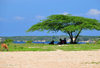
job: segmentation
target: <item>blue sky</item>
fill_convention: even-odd
[[[25,31],[33,25],[40,21],[40,20],[45,18],[50,15],[55,14],[70,14],[74,15],[87,17],[92,18],[94,18],[100,20],[100,0],[0,0],[0,36],[38,36],[55,35],[67,35],[61,32],[55,33],[50,32],[52,33],[47,33],[46,31],[40,32],[39,31],[31,32],[28,33]],[[96,36],[100,36],[100,31],[83,31],[81,34],[81,35]]]

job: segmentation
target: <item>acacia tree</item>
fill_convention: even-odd
[[[48,16],[46,19],[42,20],[40,20],[42,21],[34,25],[26,31],[28,32],[32,31],[32,32],[37,30],[41,31],[45,30],[59,32],[57,31],[61,31],[69,35],[71,41],[69,42],[73,44],[77,43],[77,40],[79,35],[82,31],[83,30],[100,30],[100,24],[98,20],[94,19],[87,18],[83,17],[76,16],[66,15],[50,15],[52,16]]]

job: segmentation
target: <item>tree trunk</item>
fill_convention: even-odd
[[[77,42],[78,37],[82,30],[83,29],[81,29],[76,36],[74,42],[75,45]]]
[[[73,37],[72,32],[67,32],[69,36],[71,41],[70,40],[70,44],[71,44],[75,43],[73,41]]]
[[[71,34],[70,40],[71,39],[70,43],[73,44],[74,40],[73,39],[72,31]]]
[[[70,40],[70,44],[77,44],[77,40],[80,33],[81,33],[82,29],[81,29],[75,37],[75,39],[73,39],[73,35],[72,32],[67,32],[69,36],[71,41]]]

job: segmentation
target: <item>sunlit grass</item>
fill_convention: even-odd
[[[96,50],[100,49],[100,44],[67,44],[59,46],[60,45],[56,45],[42,44],[37,44],[31,43],[17,44],[11,43],[7,43],[9,50],[10,51],[54,51],[58,50],[69,51],[85,51],[92,50]],[[0,49],[1,51],[1,47],[0,45]],[[5,49],[4,51],[6,51]]]

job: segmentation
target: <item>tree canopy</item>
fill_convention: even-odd
[[[48,16],[46,19],[42,20],[38,23],[34,25],[26,31],[28,32],[32,31],[31,32],[38,30],[41,31],[45,30],[59,32],[57,31],[61,31],[69,35],[69,36],[71,40],[70,44],[71,42],[72,44],[77,42],[77,39],[82,30],[100,30],[100,22],[98,20],[94,19],[87,18],[83,17],[76,16],[66,15],[50,15],[52,16]]]

